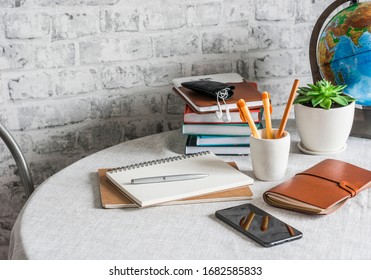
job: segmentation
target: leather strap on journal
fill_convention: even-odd
[[[357,195],[357,188],[356,188],[349,182],[345,180],[343,180],[339,182],[325,177],[310,173],[306,172],[300,172],[302,173],[298,173],[294,176],[300,175],[304,175],[311,176],[330,181],[337,184],[338,186],[339,187],[350,194],[350,198],[352,198]]]

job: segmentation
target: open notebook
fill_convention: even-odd
[[[197,154],[176,156],[163,159],[140,163],[109,170],[106,174],[107,179],[111,182],[140,207],[143,207],[186,198],[227,190],[246,185],[253,185],[253,179],[234,168],[215,155],[209,152],[202,152]],[[131,184],[131,179],[146,177],[185,174],[197,173],[208,174],[209,176],[200,179],[181,181],[141,184]]]
[[[229,201],[248,200],[253,198],[253,194],[249,186],[242,186],[233,189],[191,197],[173,201],[169,201],[158,205],[169,205],[188,204],[201,203],[220,202]],[[103,169],[98,169],[99,187],[100,190],[102,207],[107,209],[122,208],[135,208],[139,206],[133,202],[116,187],[106,179],[106,172],[110,169],[106,168]],[[237,165],[233,162],[229,162],[230,165],[237,169]]]

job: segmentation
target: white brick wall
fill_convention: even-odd
[[[182,121],[183,102],[171,91],[171,80],[177,77],[228,72],[238,72],[247,79],[258,82],[261,90],[269,90],[274,105],[274,117],[281,117],[283,105],[287,99],[294,78],[299,78],[303,84],[311,81],[308,57],[308,43],[313,24],[320,14],[332,1],[298,0],[155,0],[148,1],[122,0],[0,0],[0,121],[10,129],[29,161],[36,185],[59,170],[84,156],[126,140],[178,128]],[[11,227],[24,202],[23,192],[13,159],[4,144],[0,140],[0,258],[6,258]]]

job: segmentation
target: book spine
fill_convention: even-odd
[[[197,153],[203,151],[208,151],[213,153],[216,155],[248,155],[250,152],[250,147],[248,146],[218,146],[210,147],[198,146],[196,143],[196,136],[191,135],[187,137],[187,140],[185,148],[185,152],[186,154],[190,154]]]
[[[202,136],[198,135],[197,137],[197,141],[196,142],[197,146],[248,146],[250,145],[250,141],[248,136],[230,136],[232,137],[226,136],[227,137],[219,136]]]
[[[231,120],[227,123],[216,116],[215,112],[201,113],[195,111],[190,107],[186,103],[185,108],[183,114],[183,121],[186,125],[187,123],[194,124],[243,124],[243,121],[241,120],[239,111],[232,111],[230,112]],[[259,123],[261,121],[262,117],[262,113],[263,113],[261,109],[252,109],[254,110],[250,110],[250,112],[253,118],[255,123]]]
[[[250,136],[251,132],[250,127],[246,124],[214,124],[216,125],[208,124],[203,125],[201,124],[182,124],[182,133],[186,135],[215,136]],[[257,128],[259,129],[261,125],[261,122],[256,124]]]

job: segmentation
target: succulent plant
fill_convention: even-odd
[[[293,102],[313,107],[319,106],[325,109],[330,109],[335,104],[341,107],[346,106],[352,102],[356,99],[346,94],[345,95],[343,91],[346,85],[333,85],[330,81],[324,80],[320,80],[314,84],[309,84],[305,87],[299,87],[297,93],[299,94]]]

